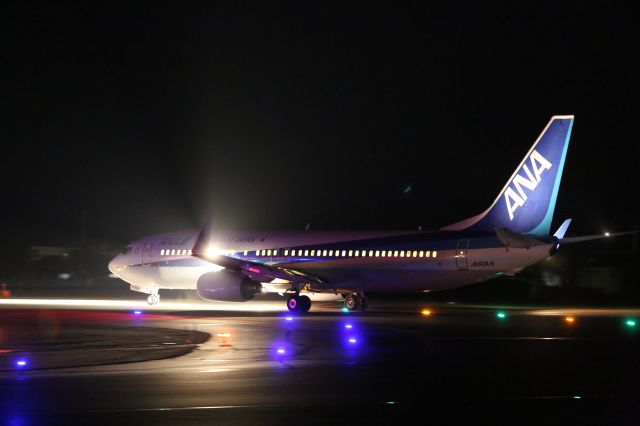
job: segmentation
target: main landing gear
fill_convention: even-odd
[[[345,296],[344,300],[344,304],[346,308],[350,311],[357,310],[365,310],[367,305],[366,300],[364,293],[360,292],[352,293]]]
[[[312,302],[308,296],[296,294],[292,294],[287,299],[287,307],[289,311],[294,312],[307,312],[310,310]]]

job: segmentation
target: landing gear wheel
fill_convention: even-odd
[[[294,312],[309,312],[311,305],[311,301],[308,296],[290,295],[287,300],[287,307],[289,311]]]
[[[356,310],[366,310],[366,300],[364,294],[358,293],[354,293],[346,296],[344,300],[345,307],[351,311]]]
[[[287,307],[290,312],[298,312],[300,303],[299,298],[297,295],[293,295],[288,297],[287,302]]]
[[[310,309],[312,304],[311,299],[307,296],[299,296],[299,303],[300,311],[303,312],[308,312]]]
[[[157,294],[152,294],[148,296],[147,301],[149,305],[156,305],[159,303],[160,299],[159,295]]]
[[[348,295],[344,300],[344,303],[347,308],[351,311],[351,310],[355,310],[359,308],[361,303],[360,298],[355,294],[350,294],[352,295]]]

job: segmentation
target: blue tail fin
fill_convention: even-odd
[[[497,228],[505,228],[521,234],[548,235],[550,228],[572,128],[574,119],[572,116],[553,116],[549,122],[491,206],[481,214],[443,228],[443,230],[493,230]]]

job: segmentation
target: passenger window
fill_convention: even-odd
[[[437,251],[433,251],[433,254],[432,255],[434,258],[437,257]]]

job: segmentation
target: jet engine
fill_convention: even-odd
[[[197,292],[200,297],[206,300],[217,301],[242,302],[252,299],[254,295],[261,292],[261,284],[241,275],[229,270],[223,270],[216,272],[209,272],[203,275],[198,279],[197,286]]]

